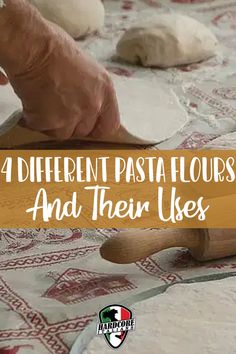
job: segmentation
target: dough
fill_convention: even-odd
[[[161,84],[156,80],[132,78],[126,78],[113,75],[112,77],[118,100],[121,118],[121,123],[125,130],[121,132],[121,142],[141,144],[154,144],[159,143],[171,137],[185,125],[188,120],[188,116],[180,104],[178,99],[174,92],[165,84]],[[128,134],[124,134],[126,130]]]
[[[235,333],[236,325],[236,285],[235,276],[224,280],[188,285],[175,285],[171,287],[164,293],[142,302],[131,307],[136,321],[136,328],[134,332],[129,332],[126,341],[119,350],[120,354],[126,353],[145,354],[174,354],[178,353],[185,354],[223,354],[221,353],[230,354],[235,353],[236,339]],[[96,336],[89,344],[83,354],[112,353],[112,349],[110,349],[102,336]]]
[[[101,29],[104,23],[104,8],[103,4],[101,0],[30,0],[38,9],[45,18],[50,21],[55,23],[60,26],[71,35],[75,39],[91,33]]]
[[[117,45],[117,54],[123,59],[134,64],[140,64],[146,67],[157,67],[164,68],[193,63],[205,60],[215,55],[218,43],[214,34],[203,24],[190,17],[179,14],[164,14],[156,17],[155,20],[141,24],[126,31],[120,40]]]
[[[167,85],[161,84],[156,80],[148,80],[133,78],[126,78],[114,75],[112,77],[115,87],[120,111],[122,127],[116,135],[102,139],[102,141],[115,143],[136,144],[155,144],[163,141],[169,138],[184,126],[188,120],[188,115],[182,107],[173,91]],[[14,115],[14,111],[21,111],[21,103],[14,93],[10,85],[0,86],[0,122],[3,126],[0,126],[0,135],[13,128],[16,122],[18,114]],[[36,139],[41,139],[36,141],[42,141],[42,134],[35,135],[21,132],[21,135],[17,129],[16,134],[8,136],[7,141],[2,136],[0,139],[0,147],[11,147],[4,145],[15,142],[19,145],[19,139],[22,140],[21,144],[25,144],[24,140],[27,135],[27,144],[31,136],[34,143]],[[2,123],[7,121],[7,125]]]

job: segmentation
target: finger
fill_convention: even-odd
[[[22,116],[22,117],[18,124],[28,129],[42,133],[58,140],[67,140],[71,138],[75,129],[75,123],[70,122],[66,122],[67,124],[62,125],[52,124],[57,120],[52,118],[49,122],[49,124],[40,124],[41,121],[42,123],[42,119],[40,119],[40,115],[31,115],[29,116],[24,110]],[[46,119],[47,123],[48,119]]]
[[[7,85],[9,81],[6,75],[1,71],[0,72],[0,85]]]
[[[75,129],[73,133],[73,138],[85,137],[89,135],[93,130],[95,126],[97,118],[97,113],[95,116],[94,114],[89,116],[85,114],[83,120],[77,124]]]
[[[49,130],[43,131],[42,133],[56,139],[56,140],[60,140],[63,141],[71,139],[74,131],[74,126],[70,127],[67,126],[59,129]]]
[[[72,130],[71,126],[75,127],[76,123],[74,122],[75,120],[73,116],[72,117],[62,113],[56,114],[53,109],[49,110],[45,107],[33,106],[27,106],[23,101],[23,120],[22,124],[23,124],[27,127],[32,130],[43,132],[47,131],[50,132],[59,131],[64,129],[66,135],[67,130]]]
[[[91,136],[97,138],[112,135],[119,129],[120,125],[120,118],[118,105],[116,95],[114,89],[112,89],[107,97],[99,118],[92,132],[91,131]]]

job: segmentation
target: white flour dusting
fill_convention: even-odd
[[[235,352],[236,342],[236,285],[235,278],[229,278],[224,280],[205,283],[201,283],[189,285],[177,285],[173,286],[163,294],[137,304],[133,308],[134,315],[136,319],[136,330],[129,333],[125,342],[119,351],[120,354],[126,353],[147,354],[157,353],[160,354],[197,354],[201,353],[208,354],[231,354]],[[108,347],[103,337],[96,337],[89,345],[84,354],[107,353],[111,353],[114,351]]]
[[[236,148],[236,132],[232,132],[232,133],[224,135],[216,139],[215,139],[209,143],[204,147],[205,149],[216,150],[235,150]]]

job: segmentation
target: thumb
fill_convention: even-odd
[[[8,80],[8,79],[4,73],[0,70],[0,85],[7,85],[9,81]]]

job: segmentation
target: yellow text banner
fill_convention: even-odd
[[[0,228],[63,228],[67,227],[100,228],[144,228],[148,227],[167,228],[236,228],[236,217],[235,213],[236,197],[236,154],[235,150],[225,151],[188,151],[184,150],[166,151],[138,150],[102,150],[94,151],[90,150],[62,151],[22,151],[0,151]]]

